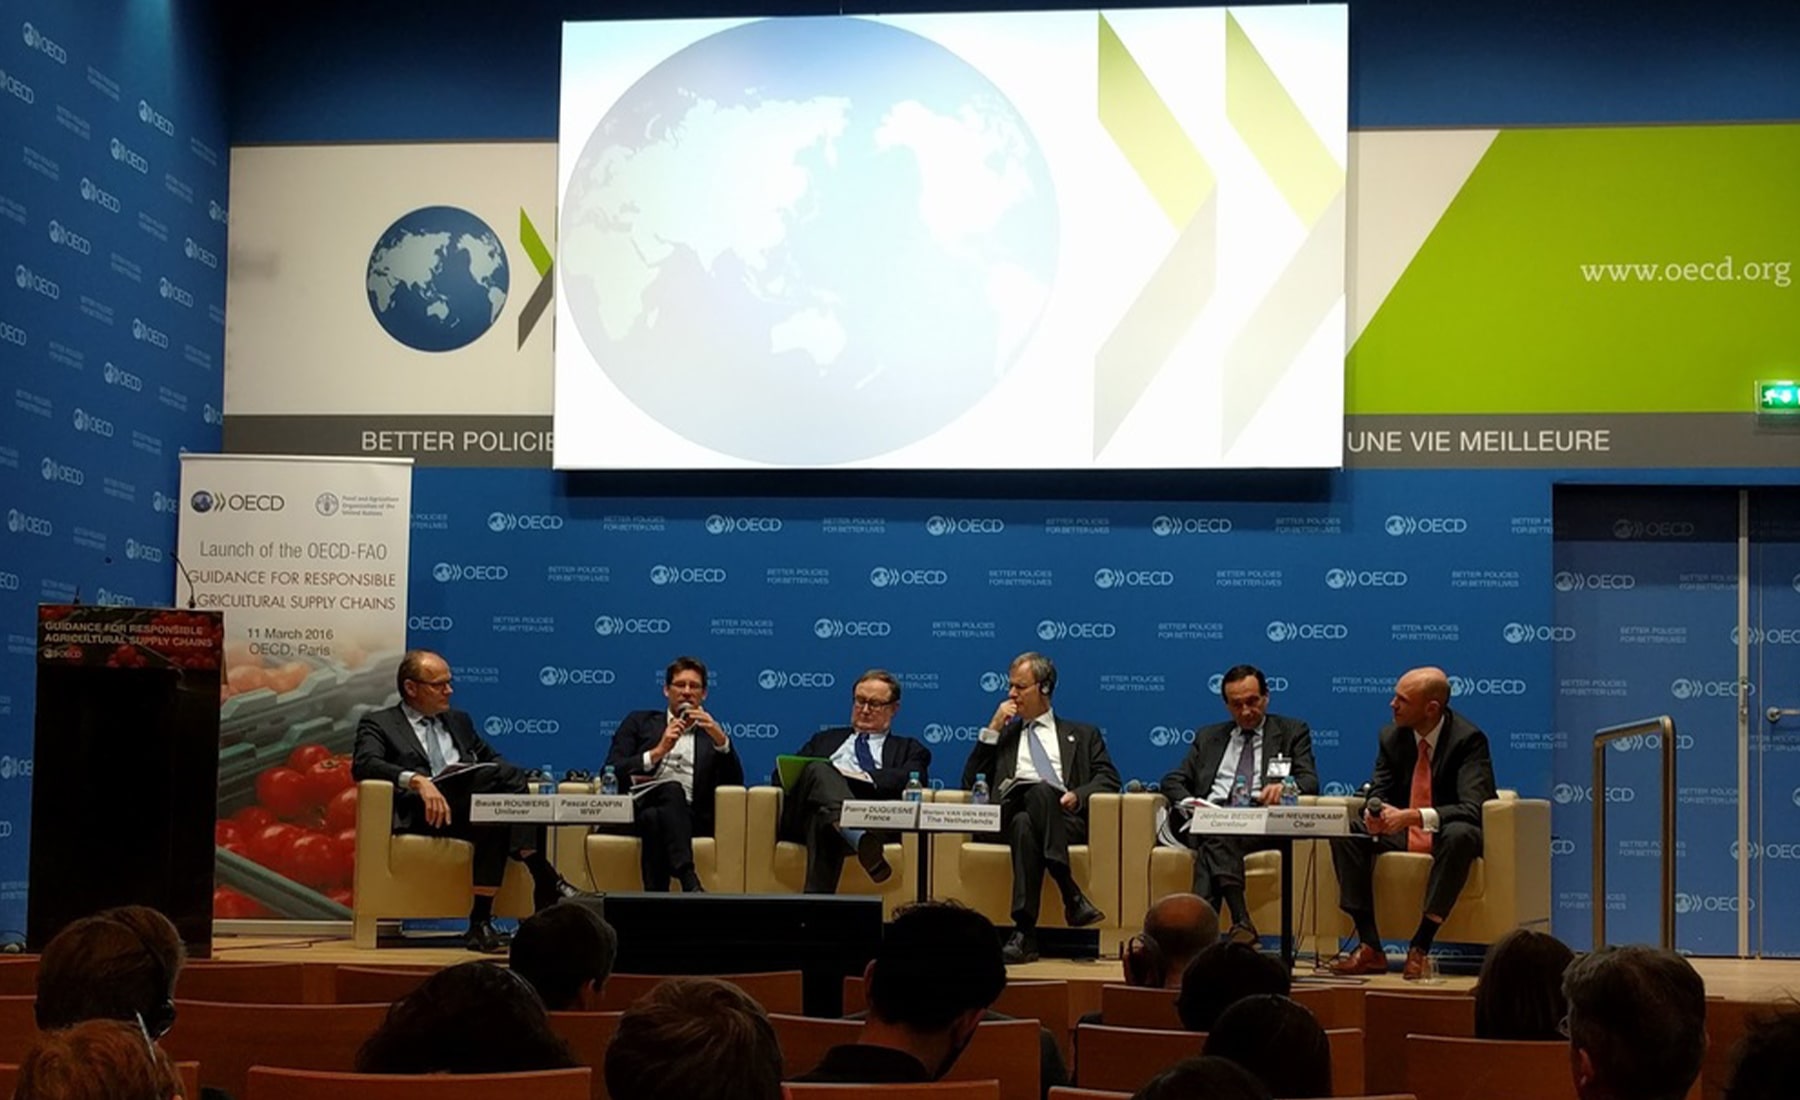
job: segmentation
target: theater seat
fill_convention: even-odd
[[[1011,852],[993,833],[990,839],[973,838],[968,834],[942,834],[933,838],[931,893],[933,897],[955,899],[984,914],[999,927],[1011,926]],[[1089,841],[1069,848],[1073,878],[1092,902],[1104,912],[1107,919],[1095,927],[1103,932],[1103,950],[1107,947],[1105,932],[1116,932],[1120,926],[1120,837],[1122,796],[1115,794],[1097,794],[1089,801]],[[1039,921],[1041,927],[1066,927],[1061,898],[1053,880],[1045,875]],[[935,801],[968,802],[968,792],[960,790],[935,791]]]
[[[749,788],[745,840],[745,872],[743,889],[750,893],[796,894],[804,890],[806,855],[805,844],[776,839],[785,792],[773,785]],[[899,842],[884,845],[885,855],[894,872],[883,884],[874,883],[854,856],[845,859],[836,891],[841,894],[882,897],[884,916],[891,918],[896,908],[916,898],[919,833],[905,833]],[[935,792],[925,791],[927,799]]]
[[[1550,917],[1550,803],[1543,799],[1520,799],[1515,791],[1503,790],[1482,805],[1483,855],[1474,861],[1468,880],[1437,938],[1450,942],[1491,943],[1520,926],[1548,930]],[[1374,873],[1375,916],[1384,938],[1406,938],[1420,919],[1432,856],[1407,852],[1385,852],[1378,857]],[[1354,931],[1350,919],[1338,908],[1339,886],[1327,849],[1322,849],[1317,877],[1318,897],[1316,930],[1322,941],[1337,942]],[[1352,798],[1321,798],[1319,802],[1352,804]]]
[[[420,919],[466,917],[472,905],[472,844],[458,839],[393,833],[392,826],[394,784],[379,780],[362,780],[358,785],[353,911],[353,942],[357,948],[375,948],[378,920],[405,918]],[[495,911],[498,916],[519,917],[532,913],[532,881],[524,866],[509,859]]]
[[[590,832],[585,826],[558,826],[554,831],[552,859],[564,878],[584,891],[642,892],[641,843],[638,837]],[[720,786],[715,791],[715,836],[695,838],[693,844],[696,872],[707,892],[742,893],[745,888],[744,842],[746,790],[740,786]],[[573,793],[591,793],[591,784],[564,784],[561,789]],[[680,892],[679,884],[671,884],[671,891]]]

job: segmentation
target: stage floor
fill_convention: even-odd
[[[419,947],[358,949],[346,938],[274,937],[231,936],[214,939],[214,960],[241,962],[297,962],[375,966],[441,966],[490,957],[448,947]],[[1739,959],[1694,957],[1690,960],[1705,980],[1708,994],[1736,1000],[1772,1000],[1800,994],[1800,959]],[[1062,980],[1097,985],[1122,981],[1121,967],[1116,959],[1086,961],[1046,960],[1010,968],[1009,975],[1017,979]],[[1395,973],[1362,981],[1363,988],[1413,989]],[[1474,985],[1473,977],[1447,977],[1443,989],[1468,989]],[[1303,959],[1294,971],[1296,980],[1311,978],[1311,964]]]

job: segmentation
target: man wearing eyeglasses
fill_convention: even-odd
[[[841,828],[838,821],[845,799],[899,800],[913,772],[928,785],[931,751],[919,740],[890,732],[900,702],[901,686],[894,674],[880,668],[863,672],[854,685],[850,726],[825,729],[808,740],[797,755],[820,758],[805,765],[785,795],[779,833],[782,839],[806,844],[807,856],[805,893],[835,893],[845,857],[853,851],[873,882],[882,883],[892,875],[882,849],[891,837],[889,833]]]
[[[400,702],[395,706],[367,713],[358,724],[352,771],[356,780],[381,780],[395,784],[393,832],[446,836],[467,840],[473,845],[474,900],[465,941],[469,949],[487,953],[504,952],[508,941],[491,924],[493,900],[499,891],[509,857],[523,861],[534,879],[534,905],[540,909],[579,892],[559,875],[544,856],[544,828],[536,825],[477,825],[469,822],[470,795],[477,793],[521,793],[527,789],[526,773],[506,761],[480,737],[468,713],[450,706],[454,680],[447,662],[433,651],[412,650],[403,655],[395,676]]]
[[[1002,830],[1011,849],[1013,877],[1012,910],[1015,928],[1002,950],[1008,964],[1028,962],[1038,958],[1036,932],[1044,874],[1054,879],[1062,897],[1067,925],[1075,929],[1099,923],[1106,917],[1083,893],[1071,875],[1068,846],[1087,840],[1087,810],[1093,794],[1119,792],[1121,781],[1097,726],[1056,716],[1051,702],[1058,678],[1054,663],[1041,653],[1028,652],[1016,657],[1009,668],[1009,690],[969,755],[962,778],[963,789],[971,788],[977,775],[985,775],[1002,809]]]

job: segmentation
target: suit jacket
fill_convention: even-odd
[[[1482,803],[1497,796],[1488,740],[1482,730],[1456,712],[1447,709],[1432,763],[1432,801],[1442,826],[1461,821],[1480,829]],[[1371,781],[1371,794],[1396,807],[1410,808],[1411,782],[1418,755],[1418,733],[1389,723],[1379,734],[1377,755]]]
[[[718,751],[705,731],[691,732],[695,748],[693,797],[691,802],[693,831],[695,836],[713,836],[715,820],[715,793],[718,786],[742,785],[744,781],[743,763],[735,745],[730,752]],[[613,738],[606,763],[614,768],[621,781],[621,792],[630,791],[635,778],[653,774],[644,765],[644,755],[659,742],[668,723],[667,709],[632,711],[621,723]]]
[[[930,750],[919,740],[889,732],[884,740],[879,765],[871,775],[877,798],[895,800],[900,798],[912,772],[918,772],[922,783],[929,786]],[[796,755],[829,758],[841,747],[845,739],[855,732],[852,727],[836,727],[821,731],[808,740]],[[774,775],[774,784],[779,785],[779,772]]]
[[[793,1081],[804,1083],[883,1084],[924,1083],[932,1080],[929,1070],[913,1056],[897,1049],[863,1044],[846,1044],[830,1048],[819,1065],[806,1073],[793,1077]]]
[[[1085,812],[1089,800],[1095,793],[1117,793],[1121,787],[1120,776],[1110,757],[1099,729],[1092,725],[1055,716],[1055,724],[1065,788],[1077,794],[1077,812]],[[986,774],[996,796],[1003,785],[1014,776],[1022,724],[1014,722],[1001,732],[996,744],[975,743],[963,771],[962,786],[965,790],[972,786],[976,774]]]
[[[399,705],[366,713],[358,724],[351,772],[357,780],[377,779],[396,784],[402,771],[413,771],[429,777],[433,772],[425,748]],[[491,762],[499,765],[521,784],[525,777],[522,771],[506,761],[480,737],[467,711],[451,708],[439,715],[463,762]],[[426,828],[423,800],[411,790],[397,790],[394,801],[393,826],[395,830],[417,830]]]
[[[1194,742],[1179,766],[1161,780],[1161,790],[1172,803],[1191,797],[1206,798],[1211,790],[1229,742],[1236,735],[1237,723],[1228,721],[1207,726],[1197,731]],[[1291,763],[1291,772],[1301,793],[1316,795],[1320,789],[1308,725],[1304,721],[1270,713],[1265,718],[1259,783],[1264,786],[1271,781],[1268,772],[1268,762],[1275,754],[1287,757]]]

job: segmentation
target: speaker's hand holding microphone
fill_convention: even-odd
[[[694,709],[693,704],[687,701],[682,701],[675,707],[674,715],[667,725],[659,741],[650,751],[650,756],[653,763],[659,763],[673,748],[681,736],[692,727],[693,722],[690,716]]]

